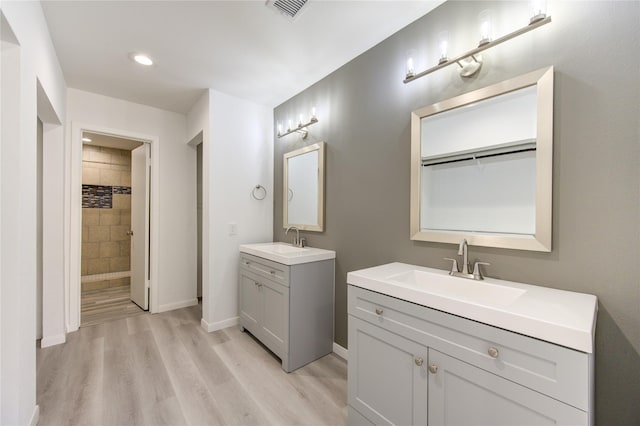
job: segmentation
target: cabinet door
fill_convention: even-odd
[[[587,414],[580,410],[510,381],[432,349],[429,349],[429,394],[428,413],[430,426],[445,425],[485,425],[490,426],[533,425],[537,426],[548,425],[588,425]]]
[[[427,348],[419,344],[349,315],[349,355],[348,386],[349,404],[375,425],[427,425]]]
[[[246,273],[242,271],[240,273],[240,285],[239,306],[241,321],[241,325],[254,333],[258,333],[259,329],[258,325],[261,317],[260,312],[262,303],[258,282]]]
[[[262,309],[261,324],[260,323],[263,343],[279,356],[282,358],[288,349],[288,328],[289,306],[289,288],[269,280],[260,280],[259,285],[263,305]]]

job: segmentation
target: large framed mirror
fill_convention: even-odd
[[[410,228],[412,240],[452,243],[459,243],[464,237],[470,245],[551,252],[552,202],[553,113],[553,67],[548,67],[413,111],[411,117],[411,177]]]
[[[324,194],[325,156],[325,142],[321,142],[284,154],[283,169],[283,228],[294,226],[301,230],[324,232]]]

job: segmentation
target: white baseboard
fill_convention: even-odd
[[[203,318],[201,320],[201,325],[204,330],[208,332],[211,332],[238,325],[239,321],[239,317],[233,317],[225,320],[209,323]]]
[[[29,426],[37,426],[37,425],[39,421],[39,405],[36,405],[33,412],[32,416],[29,423]]]
[[[44,348],[60,344],[65,343],[66,339],[66,335],[64,334],[58,334],[60,335],[49,336],[43,337],[40,344],[41,348]]]
[[[333,345],[333,352],[338,356],[346,361],[348,361],[348,349],[345,348],[338,344],[334,342]]]
[[[199,299],[195,298],[194,299],[190,299],[183,301],[168,304],[160,305],[157,312],[158,313],[169,311],[182,308],[191,306],[196,305],[198,304],[198,300]]]

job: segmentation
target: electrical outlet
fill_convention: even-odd
[[[229,235],[232,236],[237,235],[237,223],[229,223]]]

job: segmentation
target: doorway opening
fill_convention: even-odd
[[[149,144],[143,141],[91,132],[82,131],[82,208],[81,277],[80,282],[81,292],[80,326],[88,326],[103,322],[142,314],[149,309],[149,206],[150,190]]]

